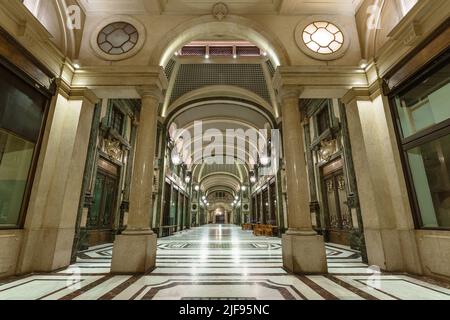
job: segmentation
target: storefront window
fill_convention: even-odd
[[[445,227],[450,229],[450,134],[444,137],[425,144],[421,146],[407,151],[408,159],[414,184],[421,215],[422,226],[428,228]]]
[[[0,225],[7,225],[14,226],[18,223],[20,215],[23,200],[33,156],[34,144],[7,132],[0,128]]]
[[[20,226],[27,200],[27,191],[30,187],[32,166],[36,147],[40,134],[46,101],[46,97],[9,70],[0,65],[0,228],[12,228]]]
[[[404,94],[396,98],[396,102],[403,135],[406,138],[418,133],[423,130],[428,129],[450,118],[450,107],[449,103],[450,95],[450,79],[448,75],[450,74],[450,64],[441,69],[441,70],[429,77],[424,78],[418,85],[414,87]]]
[[[450,66],[447,52],[441,59],[437,59],[433,65],[416,78],[402,91],[394,97],[398,124],[400,131],[402,146],[405,154],[409,183],[419,226],[423,228],[450,229],[450,76]]]

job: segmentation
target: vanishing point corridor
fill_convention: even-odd
[[[256,237],[249,231],[244,231],[233,225],[207,225],[158,240],[157,262],[154,271],[144,275],[109,275],[112,249],[112,245],[104,245],[95,247],[80,253],[76,264],[67,269],[53,274],[34,275],[0,284],[0,300],[9,299],[79,299],[86,300],[107,299],[123,299],[230,300],[253,300],[306,299],[311,300],[334,299],[358,300],[363,299],[438,299],[450,300],[450,289],[406,275],[375,274],[368,266],[362,263],[359,253],[343,246],[327,244],[327,252],[329,275],[323,276],[300,276],[288,274],[282,267],[281,241],[277,238]]]
[[[60,313],[35,300],[87,301],[104,317],[107,311],[122,319],[132,319],[138,303],[152,320],[160,310],[165,320],[181,320],[249,316],[280,320],[282,311],[297,318],[307,315],[307,304],[315,315],[335,317],[337,313],[386,317],[386,308],[370,307],[357,314],[354,308],[327,308],[303,301],[334,300],[444,300],[444,308],[400,307],[403,318],[406,311],[448,312],[450,291],[450,0],[0,0],[0,302],[7,301],[3,310],[27,310],[11,306],[13,300],[29,300],[62,319],[75,309],[97,319],[83,307],[67,308]],[[99,308],[89,301],[116,300]],[[144,304],[129,301],[148,300]]]

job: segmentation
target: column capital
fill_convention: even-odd
[[[343,104],[347,105],[357,100],[362,101],[370,101],[370,93],[368,88],[352,88],[343,96],[342,100],[341,100]]]
[[[90,103],[95,105],[95,104],[99,102],[100,100],[97,96],[91,89],[87,88],[72,88],[70,92],[69,99],[70,100],[78,100],[76,99],[82,100],[86,100]]]
[[[161,88],[155,85],[151,85],[149,86],[140,86],[136,88],[137,91],[141,98],[152,98],[158,101],[158,103],[164,100],[164,96]]]
[[[65,81],[61,78],[57,78],[55,81],[56,89],[56,93],[60,94],[68,100],[87,100],[89,103],[94,104],[99,103],[100,99],[92,90],[86,87],[72,87]]]
[[[356,100],[361,101],[372,101],[380,95],[384,94],[384,84],[382,79],[378,79],[369,86],[367,87],[355,87],[351,89],[343,96],[342,101],[346,105],[351,103]]]
[[[293,85],[284,85],[278,89],[278,95],[281,100],[282,101],[286,99],[300,99],[300,96],[303,90],[303,88],[299,86]]]

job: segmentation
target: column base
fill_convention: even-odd
[[[325,245],[323,237],[313,233],[307,233],[289,234],[283,234],[282,239],[283,265],[286,270],[295,274],[324,274],[328,273],[328,269],[327,262]]]
[[[155,267],[156,263],[157,239],[157,235],[149,232],[145,233],[139,232],[129,232],[117,236],[114,243],[111,268],[111,273],[120,274],[128,274],[145,273],[151,270]]]

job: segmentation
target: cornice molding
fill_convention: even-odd
[[[96,66],[94,67],[87,67],[81,68],[75,71],[72,82],[72,86],[91,87],[112,87],[116,86],[121,87],[136,87],[155,86],[162,91],[167,89],[168,85],[168,80],[161,66],[149,66],[145,67],[139,66]]]
[[[70,93],[71,89],[70,84],[63,79],[61,78],[57,78],[56,80],[55,78],[56,91],[67,99],[71,98],[70,97]]]
[[[51,35],[39,21],[18,1],[0,1],[0,26],[13,37],[35,57],[39,61],[57,78],[61,76],[61,72],[62,66],[65,60],[64,54],[51,42]]]
[[[151,98],[157,101],[157,103],[161,103],[163,101],[164,97],[163,93],[160,87],[156,85],[150,85],[146,86],[140,86],[136,88],[137,91],[141,98]]]
[[[72,87],[63,79],[59,78],[55,80],[57,88],[57,92],[68,100],[87,100],[89,103],[94,104],[98,103],[100,99],[96,96],[94,92],[88,88],[84,87]]]
[[[378,80],[368,87],[355,87],[351,89],[345,94],[341,100],[345,105],[352,103],[356,101],[372,101],[379,96],[383,94],[382,87],[383,89],[383,83],[381,79]]]
[[[291,66],[289,67],[279,67],[276,72],[273,79],[273,86],[276,90],[284,86],[296,86],[308,88],[325,88],[330,87],[339,88],[348,88],[369,86],[366,74],[364,70],[358,67],[324,66]]]
[[[91,104],[95,105],[95,104],[99,102],[100,100],[95,94],[93,91],[87,88],[75,88],[70,91],[69,101],[70,100],[85,100]]]
[[[436,29],[448,19],[450,10],[450,1],[446,0],[420,0],[416,5],[391,32],[388,36],[389,40],[380,50],[378,55],[374,59],[376,66],[378,77],[382,78],[395,67],[422,42],[429,38]]]
[[[350,104],[356,101],[371,101],[370,94],[368,88],[352,88],[345,94],[341,100],[346,105]]]

